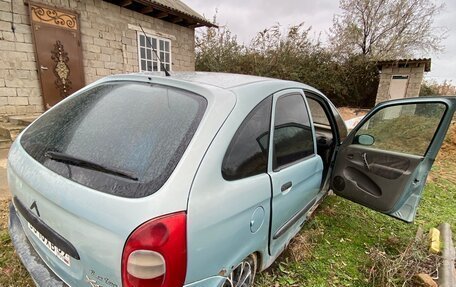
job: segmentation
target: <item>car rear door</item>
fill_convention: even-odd
[[[456,97],[425,97],[390,101],[377,105],[352,131],[340,146],[336,159],[331,180],[331,187],[336,194],[374,210],[391,216],[407,222],[413,222],[426,180],[427,176],[441,146],[454,114],[456,103]]]
[[[272,194],[271,203],[272,209],[270,243],[270,253],[274,255],[281,251],[285,245],[299,230],[300,225],[303,221],[308,210],[315,204],[317,195],[320,189],[323,171],[323,163],[320,157],[316,152],[315,132],[309,116],[307,105],[302,90],[294,90],[290,89],[274,94],[271,132],[269,156],[270,160],[268,170],[272,184]]]

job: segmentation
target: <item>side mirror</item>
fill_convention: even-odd
[[[360,135],[356,135],[355,138],[354,143],[368,146],[373,145],[375,141],[374,137],[370,135],[366,134],[362,134]]]

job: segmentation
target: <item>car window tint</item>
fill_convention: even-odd
[[[371,135],[374,139],[374,143],[369,147],[385,150],[423,156],[426,152],[433,138],[446,109],[445,105],[441,103],[421,103],[417,104],[409,104],[386,107],[373,115],[356,133],[355,139],[364,134]]]
[[[272,95],[264,100],[254,108],[244,120],[234,136],[228,148],[223,161],[222,168],[222,174],[225,179],[230,180],[239,179],[267,172],[267,167],[269,134],[272,99]]]
[[[134,82],[111,82],[99,85],[66,100],[38,119],[22,136],[21,143],[27,152],[38,161],[57,173],[79,183],[104,192],[126,197],[139,197],[148,195],[159,189],[167,179],[176,166],[190,141],[203,115],[207,101],[202,97],[186,91],[164,86]],[[101,165],[133,174],[138,178],[137,182],[98,171],[52,160],[45,156],[45,151],[56,151]]]
[[[308,156],[314,154],[314,148],[313,137],[309,117],[303,97],[299,94],[281,96],[277,101],[275,112],[274,135],[274,161],[273,166],[274,170],[299,160]]]
[[[328,120],[328,118],[323,108],[320,103],[315,100],[311,98],[307,97],[307,101],[312,117],[313,122],[319,124],[330,126],[330,124]]]

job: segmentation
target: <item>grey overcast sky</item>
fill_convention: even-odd
[[[217,10],[217,22],[221,25],[226,25],[238,38],[242,42],[248,44],[255,34],[263,29],[278,23],[285,28],[291,25],[305,22],[306,27],[312,25],[312,31],[316,38],[321,32],[321,40],[326,39],[326,34],[328,30],[332,25],[333,14],[340,13],[339,5],[339,1],[335,0],[284,0],[280,1],[262,0],[182,0],[188,5],[211,21]],[[445,80],[451,80],[453,84],[456,84],[456,0],[437,1],[437,3],[445,3],[445,8],[435,20],[435,25],[441,27],[447,27],[448,31],[448,37],[442,42],[445,46],[445,51],[439,54],[419,55],[417,56],[432,57],[432,63],[431,72],[426,74],[426,79],[442,82]]]

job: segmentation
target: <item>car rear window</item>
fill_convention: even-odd
[[[21,143],[25,150],[35,159],[53,171],[76,182],[103,192],[124,197],[134,198],[147,196],[158,190],[166,181],[178,163],[194,134],[204,113],[207,103],[203,97],[190,92],[166,86],[136,82],[109,82],[94,87],[65,101],[41,117],[28,128],[22,136]],[[46,151],[60,153],[134,175],[134,178],[127,178],[95,169],[55,160],[46,155]]]

